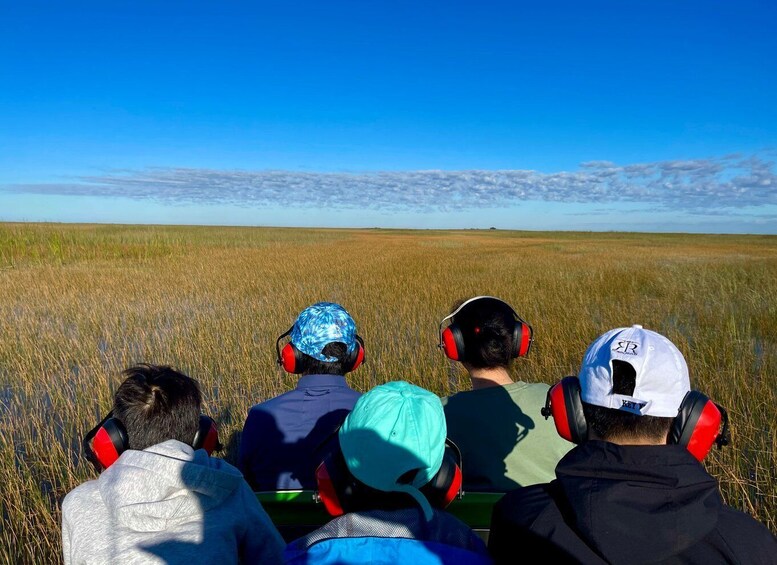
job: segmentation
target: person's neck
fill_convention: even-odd
[[[593,439],[612,443],[623,446],[636,445],[644,446],[645,445],[666,445],[666,437],[662,440],[652,437],[648,437],[632,435],[628,435],[612,436],[605,439],[599,436],[591,429],[589,432],[589,439]]]
[[[493,387],[498,386],[503,386],[514,382],[506,369],[501,367],[493,368],[481,368],[467,367],[471,381],[473,390]]]

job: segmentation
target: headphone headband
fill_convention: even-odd
[[[280,347],[279,345],[281,340],[285,337],[290,335],[295,325],[292,325],[288,330],[279,336],[276,340],[276,345],[277,361],[278,365],[283,365]]]
[[[439,324],[438,335],[439,339],[438,348],[444,350],[449,357],[459,361],[464,356],[454,355],[452,358],[447,350],[444,340],[443,324],[447,321],[455,317],[464,307],[473,302],[483,299],[490,299],[499,302],[510,310],[516,323],[514,327],[513,340],[513,346],[516,347],[516,352],[512,354],[515,357],[527,355],[533,341],[532,334],[532,328],[526,321],[521,318],[512,306],[502,299],[488,295],[479,295],[466,300],[453,311],[442,319]],[[457,328],[455,340],[462,340],[461,333]],[[451,321],[448,325],[449,330],[453,330],[456,326],[455,322]],[[463,350],[463,342],[458,347]]]
[[[280,344],[281,340],[291,334],[295,326],[293,325],[276,339],[276,360],[278,365],[288,372],[298,374],[303,372],[308,363],[307,358],[317,359],[302,352],[290,341],[281,349]],[[364,346],[363,338],[358,334],[354,332],[355,346],[353,351],[349,351],[346,345],[346,353],[344,358],[338,359],[343,365],[346,372],[350,372],[356,369],[365,361]],[[338,340],[333,340],[329,343],[336,343]]]
[[[516,318],[520,319],[520,318],[513,308],[508,303],[503,300],[493,296],[485,295],[481,295],[468,299],[461,304],[452,312],[443,318],[440,323],[440,331],[442,330],[442,326],[445,321],[452,318],[461,311],[464,307],[473,302],[482,299],[491,299],[499,301],[510,309]]]
[[[685,395],[671,424],[666,443],[684,446],[697,460],[702,461],[714,443],[719,449],[730,443],[728,415],[726,410],[699,391],[691,390]],[[539,412],[547,419],[552,416],[558,434],[565,439],[578,445],[588,440],[589,426],[585,418],[581,394],[580,382],[577,376],[566,376],[547,390],[545,406]]]
[[[467,305],[478,300],[485,299],[493,299],[505,305],[512,313],[516,320],[528,325],[517,313],[511,305],[499,298],[488,295],[482,295],[473,297],[465,301],[460,305],[456,309],[441,320],[439,325],[440,343],[438,347],[443,348],[442,335],[443,324],[448,320],[454,317]]]
[[[463,475],[463,466],[461,450],[455,442],[446,436],[445,441],[445,446],[449,448],[453,451],[455,455],[455,459],[458,466]]]
[[[87,459],[91,462],[98,473],[112,465],[129,446],[129,438],[126,430],[122,422],[113,416],[112,409],[97,425],[86,433],[82,441],[82,448]],[[223,450],[223,445],[219,442],[218,432],[215,421],[211,417],[200,413],[197,431],[189,444],[193,449],[205,449],[210,456],[215,451]]]

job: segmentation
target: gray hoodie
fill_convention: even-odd
[[[176,440],[169,440],[140,451],[128,450],[96,480],[85,482],[66,495],[62,507],[62,537],[64,564],[99,563],[184,563],[188,565],[207,563],[281,563],[285,542],[239,471],[224,460],[210,457],[203,449],[195,451],[189,446]]]

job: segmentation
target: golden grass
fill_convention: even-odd
[[[320,299],[340,302],[351,312],[366,343],[367,363],[348,378],[361,391],[388,380],[406,379],[444,395],[466,385],[463,375],[437,351],[437,325],[456,299],[487,293],[507,300],[535,328],[536,341],[530,356],[515,363],[515,378],[551,383],[576,371],[586,344],[608,328],[638,323],[669,336],[687,356],[694,386],[729,409],[733,445],[706,458],[705,467],[720,480],[725,500],[777,530],[777,438],[774,425],[777,388],[777,237],[737,236],[540,233],[492,231],[406,231],[0,224],[0,509],[0,562],[53,562],[60,559],[59,504],[66,493],[95,474],[80,454],[80,438],[108,409],[122,369],[135,362],[169,363],[201,381],[209,413],[217,419],[225,444],[241,427],[249,406],[292,387],[296,377],[282,373],[275,363],[274,342],[305,306]]]

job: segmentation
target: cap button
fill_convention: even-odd
[[[635,324],[631,327],[638,329],[643,329],[643,326],[639,324]]]
[[[405,389],[401,391],[401,396],[407,398],[411,396],[412,396],[413,393],[409,390]]]

